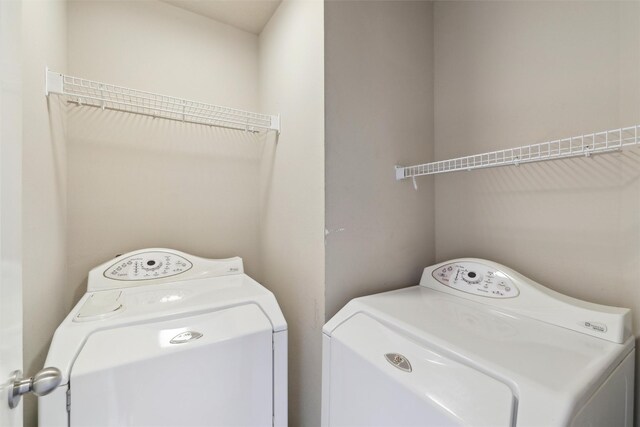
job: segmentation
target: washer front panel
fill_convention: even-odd
[[[193,265],[190,261],[183,257],[173,253],[160,251],[150,251],[137,254],[118,260],[103,272],[104,277],[115,280],[128,281],[137,281],[155,279],[178,275],[191,269]]]
[[[483,264],[474,262],[457,262],[455,263],[445,264],[432,272],[432,276],[439,282],[448,287],[464,292],[476,295],[492,298],[511,298],[519,296],[519,290],[511,280],[502,272]]]

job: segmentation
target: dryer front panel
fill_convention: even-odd
[[[358,313],[337,328],[325,343],[330,348],[325,350],[323,381],[326,381],[323,406],[328,403],[328,408],[323,408],[323,426],[337,427],[462,426],[512,426],[514,400],[511,390],[504,384],[474,369],[449,359],[410,340],[363,313]]]
[[[88,339],[72,368],[70,382],[71,397],[70,426],[154,426],[271,426],[273,414],[273,386],[272,325],[256,305],[249,304],[201,315],[153,323],[141,324],[95,332]]]

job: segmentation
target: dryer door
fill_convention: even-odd
[[[514,398],[508,386],[469,367],[446,358],[410,340],[363,313],[359,313],[338,327],[325,342],[331,348],[324,355],[330,359],[325,364],[324,380],[328,382],[328,391],[325,395],[323,425],[328,426],[370,427],[379,426],[399,427],[418,426],[512,426]]]
[[[160,322],[141,324],[96,332],[89,337],[73,366],[70,379],[71,400],[70,421],[71,427],[84,426],[271,426],[273,413],[272,388],[272,326],[257,305],[245,305],[205,314]]]

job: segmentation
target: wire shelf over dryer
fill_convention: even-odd
[[[421,176],[460,171],[469,171],[477,169],[535,162],[605,153],[620,150],[624,148],[640,145],[640,125],[599,132],[539,143],[479,154],[411,166],[396,166],[396,179],[399,180]]]
[[[268,115],[178,98],[109,84],[66,75],[46,69],[46,95],[54,94],[64,96],[68,102],[76,104],[161,118],[198,124],[228,128],[252,132],[257,132],[273,130],[280,134],[280,115]]]

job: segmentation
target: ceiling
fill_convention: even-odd
[[[255,34],[259,34],[274,13],[281,1],[282,0],[161,0],[177,7],[193,12],[236,27]]]

